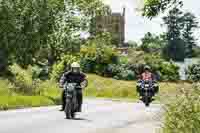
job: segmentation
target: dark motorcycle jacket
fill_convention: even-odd
[[[70,71],[69,72],[65,72],[62,76],[60,80],[60,86],[63,87],[63,86],[66,82],[71,83],[76,83],[80,85],[86,78],[86,75],[83,73],[82,72],[78,73],[74,73]]]

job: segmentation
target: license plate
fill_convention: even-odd
[[[68,97],[72,97],[73,96],[69,94],[65,95]]]

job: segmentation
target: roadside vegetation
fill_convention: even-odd
[[[179,92],[177,96],[172,98],[170,102],[169,101],[166,103],[165,110],[164,122],[163,129],[162,133],[199,133],[200,131],[200,114],[199,116],[200,110],[200,97],[199,99],[200,92],[200,88],[199,83],[198,85],[194,85],[192,88],[186,89],[187,88],[183,89],[183,87]]]
[[[199,58],[199,48],[196,44],[195,38],[193,32],[198,26],[198,22],[193,14],[189,12],[183,13],[181,9],[183,7],[184,1],[180,0],[168,0],[164,1],[154,0],[146,0],[145,5],[143,11],[143,15],[147,17],[152,19],[160,14],[164,13],[168,14],[164,19],[165,24],[168,26],[167,40],[167,44],[163,50],[163,54],[166,56],[172,54],[165,59],[169,57],[172,59],[181,60],[185,57],[190,58],[195,56],[195,57]],[[200,131],[200,101],[199,97],[200,91],[200,84],[199,86],[200,79],[199,75],[200,71],[199,66],[200,62],[199,64],[191,65],[187,71],[187,77],[189,81],[193,82],[193,86],[184,86],[180,88],[177,88],[178,90],[177,94],[173,97],[167,101],[165,101],[165,110],[163,128],[162,133],[199,133]],[[185,20],[188,22],[186,27],[182,25]],[[175,50],[175,54],[171,51]],[[176,47],[177,50],[173,49]],[[170,97],[165,97],[168,98]]]
[[[199,58],[200,52],[200,48],[197,44],[195,37],[193,33],[198,27],[198,23],[196,18],[193,13],[183,11],[182,6],[184,3],[180,0],[145,0],[142,15],[152,19],[161,13],[166,12],[165,17],[163,17],[163,23],[167,28],[166,32],[159,35],[151,33],[146,33],[139,44],[133,41],[127,43],[128,51],[128,56],[123,56],[117,48],[119,45],[118,38],[114,37],[113,33],[106,32],[98,29],[96,25],[96,17],[109,15],[112,11],[108,6],[103,4],[101,0],[77,0],[73,1],[53,0],[14,0],[1,0],[0,5],[0,106],[0,110],[29,107],[52,105],[56,105],[60,103],[60,90],[57,83],[63,72],[70,70],[70,64],[75,61],[79,62],[83,71],[88,74],[89,84],[85,91],[85,96],[92,97],[125,98],[138,99],[135,86],[138,77],[142,72],[145,65],[149,65],[156,77],[160,82],[160,95],[156,99],[166,104],[166,108],[164,125],[163,129],[164,133],[198,133],[200,125],[199,118],[200,105],[199,94],[199,85],[191,86],[191,84],[200,81],[200,64],[190,66],[187,72],[187,82],[179,81],[179,68],[175,62],[182,61],[186,58]],[[90,33],[89,37],[82,37],[82,32]],[[184,87],[184,91],[180,92]]]
[[[58,83],[54,80],[38,81],[33,84],[31,84],[25,80],[23,79],[18,80],[17,85],[18,85],[17,87],[14,81],[14,83],[8,80],[4,79],[0,79],[0,110],[4,110],[17,108],[32,107],[42,106],[55,105],[59,105],[60,103],[60,88],[58,87]],[[89,87],[85,88],[84,93],[85,97],[96,97],[103,98],[122,99],[127,99],[135,101],[138,100],[138,95],[136,92],[136,81],[128,81],[118,80],[111,78],[107,78],[93,74],[87,74],[89,82]],[[188,86],[191,84],[184,83],[186,84],[178,83],[164,82],[160,84],[161,90],[160,94],[164,95],[169,97],[169,96],[173,97],[176,92],[178,92],[177,88],[180,88],[184,86]],[[159,95],[157,99],[158,102],[163,100],[161,99]],[[23,75],[19,76],[20,74],[17,75],[20,77],[24,77]],[[26,88],[24,88],[25,86],[29,86]],[[33,80],[31,79],[26,79],[29,80]],[[22,90],[21,87],[23,87],[23,88]]]

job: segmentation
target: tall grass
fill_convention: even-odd
[[[49,105],[55,105],[60,103],[60,90],[56,82],[54,81],[46,80],[48,81],[42,81],[37,79],[33,79],[32,74],[31,68],[27,69],[28,70],[23,69],[17,65],[12,65],[14,66],[9,67],[13,74],[13,78],[11,83],[10,81],[4,79],[0,79],[0,110],[4,110],[9,109],[16,108],[31,107]]]
[[[182,90],[176,97],[176,99],[174,99],[170,102],[166,104],[166,109],[164,125],[163,129],[163,133],[200,133],[200,85],[194,85],[192,88],[188,89],[182,89]]]
[[[14,109],[18,108],[31,107],[35,107],[51,105],[55,105],[55,102],[52,100],[46,97],[42,96],[0,96],[0,110]]]
[[[110,78],[105,78],[95,75],[90,74],[88,77],[89,81],[89,85],[86,89],[85,92],[85,96],[99,97],[116,98],[131,98],[136,99],[137,97],[136,89],[135,86],[135,82],[127,81],[123,81],[117,80]]]
[[[12,91],[11,91],[14,87],[9,81],[4,79],[0,79],[0,96],[1,96],[5,95],[3,96],[8,95],[12,94]]]

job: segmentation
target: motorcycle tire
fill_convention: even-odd
[[[71,118],[74,119],[75,117],[75,112],[72,112],[71,114]]]
[[[145,97],[144,100],[145,106],[148,107],[150,106],[150,98],[149,97]]]
[[[72,117],[72,110],[71,101],[70,100],[66,100],[65,111],[64,110],[66,117],[66,119],[71,119]]]

